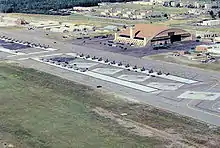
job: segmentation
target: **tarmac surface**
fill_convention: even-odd
[[[207,123],[220,126],[220,98],[218,97],[212,101],[208,98],[220,92],[220,72],[208,71],[199,69],[175,64],[152,60],[144,59],[133,56],[93,48],[82,45],[76,45],[69,41],[60,41],[52,39],[47,38],[44,32],[23,30],[12,30],[0,29],[0,35],[3,35],[21,40],[50,45],[52,48],[59,49],[55,51],[41,52],[35,52],[36,49],[25,49],[25,55],[19,55],[0,52],[0,60],[6,60],[15,61],[26,67],[36,68],[35,69],[53,74],[67,79],[96,88],[98,84],[104,89],[124,96],[127,98],[140,102],[149,104],[159,108],[194,118]],[[116,68],[115,66],[101,63],[96,61],[86,60],[78,58],[72,62],[97,63],[88,68],[88,72],[82,73],[77,72],[43,62],[40,62],[35,59],[47,56],[51,57],[60,55],[64,53],[76,53],[93,56],[100,57],[104,60],[107,59],[111,61],[115,60],[117,64],[122,61],[123,65],[130,64],[132,67],[136,65],[139,68],[144,67],[149,70],[160,71],[164,73],[169,73],[178,77],[196,81],[196,83],[190,84],[177,82],[173,80],[162,78],[157,76],[153,77],[151,76],[145,79],[139,76],[146,75],[140,72],[130,71],[124,69],[120,71],[112,72],[112,70],[107,70],[107,73],[98,73],[97,68],[104,68],[109,69]],[[141,86],[153,88],[154,92],[147,92],[127,86],[118,84],[112,81],[101,79],[107,77],[105,76],[111,77],[111,80],[120,80],[120,82],[126,81],[125,84],[135,84],[135,86]],[[181,95],[188,91],[192,91],[191,96],[195,92],[207,92],[212,94],[204,97],[180,98]],[[134,81],[129,81],[129,77]],[[18,50],[22,52],[22,48]],[[97,76],[101,77],[103,78],[98,78]],[[138,78],[139,80],[134,80]]]
[[[156,54],[160,53],[164,53],[178,51],[188,51],[195,48],[197,45],[208,44],[203,42],[189,41],[184,41],[180,43],[175,43],[166,48],[157,50],[150,46],[146,47],[139,47],[139,48],[124,44],[125,45],[122,45],[114,43],[109,43],[108,41],[110,40],[111,42],[114,38],[111,36],[107,37],[109,38],[103,38],[105,39],[99,38],[80,39],[78,39],[73,41],[72,43],[75,45],[79,45],[97,49],[111,52],[118,53],[131,56],[138,57],[142,57]],[[121,46],[126,48],[126,50],[121,48],[119,47]],[[113,47],[116,46],[118,47]]]

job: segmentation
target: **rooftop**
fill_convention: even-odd
[[[143,37],[149,38],[156,35],[161,32],[165,30],[169,29],[169,27],[161,25],[145,24],[136,24],[134,27],[133,36],[138,37],[145,38]],[[122,35],[128,35],[129,37],[130,33],[130,28],[129,27],[125,29],[127,30],[125,30],[120,32],[119,34]]]

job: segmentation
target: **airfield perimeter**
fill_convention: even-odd
[[[207,123],[219,126],[220,124],[220,99],[219,95],[220,91],[220,73],[218,72],[208,71],[175,64],[152,60],[139,58],[96,49],[78,45],[74,45],[71,41],[66,41],[50,39],[47,37],[43,31],[35,30],[30,31],[17,29],[18,30],[2,28],[4,29],[0,29],[2,35],[20,40],[27,41],[49,45],[54,48],[59,50],[53,51],[49,51],[37,52],[37,50],[29,53],[29,50],[26,54],[20,55],[15,55],[4,52],[0,52],[0,59],[18,62],[25,67],[29,67],[68,79],[77,82],[94,87],[98,85],[102,86],[106,90],[112,91],[139,102],[143,102],[154,106],[160,108],[198,119]],[[160,76],[152,77],[145,77],[146,79],[138,81],[138,80],[131,81],[125,76],[134,75],[144,75],[136,72],[127,71],[123,69],[111,74],[104,74],[96,68],[102,68],[111,69],[116,67],[98,62],[97,61],[94,67],[89,68],[89,72],[73,72],[60,67],[36,60],[45,56],[47,56],[67,54],[71,52],[74,56],[77,53],[92,56],[101,57],[110,61],[122,62],[124,64],[137,65],[137,67],[144,67],[148,69],[152,69],[157,72],[160,71],[192,81],[194,83],[189,83],[177,82],[170,79],[164,79]],[[139,88],[134,88],[137,86],[144,86],[144,88],[149,88],[149,92],[143,91]],[[92,62],[77,57],[78,62]],[[98,74],[95,77],[90,75],[96,73],[100,73],[100,78],[96,78]],[[167,86],[168,84],[172,84],[172,87],[177,87],[174,89]],[[119,82],[112,84],[113,80],[118,80]],[[198,95],[193,95],[197,92],[202,92]],[[105,77],[113,79],[111,81],[110,79],[104,80]],[[116,69],[122,69],[117,67]],[[124,74],[125,78],[122,78]],[[162,86],[163,83],[166,86]]]

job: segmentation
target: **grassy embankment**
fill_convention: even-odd
[[[143,138],[136,136],[129,135],[123,128],[118,127],[115,123],[101,117],[92,112],[91,109],[96,104],[111,104],[112,99],[102,95],[87,87],[64,80],[57,77],[30,69],[25,69],[0,63],[0,134],[5,133],[9,134],[16,138],[21,143],[27,146],[37,148],[47,148],[51,147],[58,148],[76,147],[93,148],[104,147],[102,148],[123,147],[151,147],[158,144],[158,141],[150,138]]]

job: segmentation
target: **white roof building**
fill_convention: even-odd
[[[208,20],[206,21],[201,22],[203,23],[198,23],[198,25],[205,26],[211,26],[220,25],[220,20]]]
[[[211,53],[220,54],[220,44],[215,44],[213,45],[208,45],[207,47],[207,51]]]
[[[212,8],[212,4],[205,4],[204,7],[206,9],[211,9]]]
[[[220,54],[220,44],[215,44],[211,45],[198,45],[200,46],[198,47],[205,48],[208,53]]]

